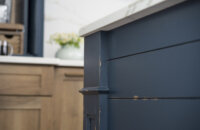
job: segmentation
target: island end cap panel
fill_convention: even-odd
[[[158,97],[165,98],[169,97],[172,98],[177,97],[181,98],[186,97],[200,97],[200,79],[199,81],[200,73],[200,57],[199,59],[200,53],[200,41],[191,43],[180,46],[170,48],[141,54],[111,61],[109,63],[108,75],[109,81],[109,87],[110,91],[109,96],[111,98],[132,98],[136,97],[141,98],[147,98]]]
[[[82,36],[87,36],[93,33],[100,31],[107,31],[121,26],[139,19],[154,13],[158,12],[167,8],[183,2],[187,0],[139,0],[131,4],[126,7],[119,10],[95,22],[85,26],[80,29],[79,34]]]
[[[171,100],[161,100],[157,99],[159,100],[110,100],[109,103],[109,121],[108,126],[109,126],[108,130],[199,130],[200,128],[199,119],[200,121],[200,99],[196,100],[191,100],[187,99],[183,100],[175,100],[177,99]]]
[[[146,17],[136,21],[115,29],[109,31],[108,40],[109,55],[109,59],[113,59],[127,56],[154,50],[182,44],[192,41],[200,39],[200,14],[199,16],[200,8],[200,0],[191,0],[193,1],[188,1],[160,12]]]

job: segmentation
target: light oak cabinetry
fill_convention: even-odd
[[[82,94],[79,93],[79,91],[83,86],[83,69],[71,68],[56,68],[56,86],[54,92],[54,103],[53,101],[54,107],[54,111],[55,117],[54,115],[55,123],[54,121],[55,126],[54,130],[82,130],[83,128],[83,105]]]
[[[28,97],[20,96],[0,96],[0,130],[53,130],[53,123],[52,125],[53,118],[51,113],[53,112],[51,98],[47,97],[32,97],[26,96]]]
[[[54,67],[52,66],[46,66],[26,65],[15,65],[5,64],[1,64],[0,67],[0,94],[7,95],[52,95],[52,92],[54,80]]]
[[[83,86],[83,69],[79,67],[62,67],[50,65],[35,65],[13,64],[0,64],[0,130],[82,130],[83,107],[83,102],[82,95],[78,92]]]

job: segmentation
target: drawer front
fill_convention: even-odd
[[[166,100],[168,99],[161,100],[157,99],[159,100],[110,100],[109,109],[109,113],[108,111],[109,117],[109,130],[199,130],[200,128],[199,119],[200,121],[200,99],[193,100],[187,99],[180,100],[172,99]]]
[[[110,97],[124,98],[143,97],[188,97],[200,97],[200,79],[199,81],[200,73],[200,41],[197,42],[188,44],[161,50],[157,51],[154,51],[124,58],[114,60],[109,62],[109,79]]]
[[[15,65],[1,64],[0,67],[0,94],[3,95],[50,95],[52,94],[53,82],[54,78],[53,71],[53,67],[45,66],[40,66],[20,65]]]
[[[39,97],[33,96],[35,97],[29,96],[0,96],[0,130],[53,130],[53,116],[52,103],[51,98],[47,97]]]
[[[160,12],[141,19],[132,23],[126,25],[110,31],[109,40],[109,47],[110,59],[116,58],[129,55],[133,55],[139,53],[157,49],[165,47],[172,46],[184,43],[190,41],[200,39],[200,14],[199,16],[200,1],[190,1],[186,2],[174,7],[165,10]]]

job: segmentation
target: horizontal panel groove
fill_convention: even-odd
[[[178,100],[176,99],[183,100],[199,100],[200,98],[200,97],[138,97],[136,96],[132,98],[126,98],[122,97],[124,98],[118,97],[112,97],[107,99],[116,100],[158,100],[162,99],[171,100]]]
[[[154,49],[140,52],[127,55],[123,56],[122,56],[115,58],[108,59],[108,61],[119,60],[117,59],[127,58],[128,57],[137,55],[147,53],[156,51],[170,48],[178,46],[186,45],[187,44],[191,44],[197,42],[199,42],[200,40],[200,39],[196,39],[198,40],[194,40],[181,43],[178,43],[174,45],[167,46]]]

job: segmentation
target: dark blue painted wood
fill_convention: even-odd
[[[99,74],[98,76],[99,70],[99,66],[100,62],[99,58],[100,50],[101,36],[101,34],[99,33],[95,33],[97,34],[94,34],[85,38],[85,51],[84,49],[85,55],[84,64],[85,68],[84,69],[84,73],[88,74],[84,79],[84,86],[87,87],[97,87],[99,84]]]
[[[99,32],[85,38],[85,59],[84,64],[85,62],[84,73],[85,75],[84,80],[84,87],[80,92],[84,94],[84,107],[85,105],[84,112],[84,130],[107,130],[107,95],[109,91],[108,87],[107,74],[107,63],[106,59],[107,59],[107,47],[107,33],[105,32]]]
[[[43,44],[44,18],[44,0],[22,0],[19,2],[23,3],[23,19],[17,22],[24,25],[24,50],[23,56],[33,56],[42,57],[43,55]]]
[[[200,118],[199,108],[200,108],[199,80],[200,74],[200,23],[200,1],[196,0],[192,0],[183,3],[160,12],[141,19],[123,26],[107,32],[97,32],[86,37],[85,44],[85,74],[84,87],[81,91],[84,95],[84,130],[200,130],[199,122]],[[139,98],[137,101],[134,97]]]
[[[165,99],[167,100],[110,100],[109,103],[109,130],[199,130],[200,128],[200,122],[199,124],[200,116],[200,99],[192,100],[186,99],[181,100],[177,100],[173,99],[169,100]]]
[[[27,55],[27,51],[28,47],[27,42],[28,44],[28,17],[29,19],[28,15],[29,17],[28,11],[29,13],[29,0],[25,0],[24,3],[24,21],[23,19],[24,23],[24,48],[23,52],[24,50],[24,55]]]
[[[199,16],[200,8],[200,1],[196,0],[192,0],[194,1],[189,1],[176,6],[171,8],[149,16],[116,29],[110,31],[109,40],[109,54],[111,59],[119,57],[133,54],[147,51],[155,49],[169,46],[184,43],[189,41],[194,40],[200,39],[200,14]]]
[[[19,2],[23,4],[23,19],[16,22],[24,25],[24,50],[23,56],[33,56],[42,57],[43,55],[43,46],[44,20],[44,0],[20,0]]]
[[[29,6],[28,23],[28,32],[27,51],[28,51],[27,53],[32,55],[35,56],[39,56],[39,57],[43,56],[43,47],[44,27],[44,0],[29,0]]]
[[[109,79],[110,97],[131,98],[135,96],[144,97],[200,97],[200,79],[199,81],[200,73],[200,41],[194,42],[179,46],[150,52],[136,55],[124,58],[114,60],[109,62]]]

